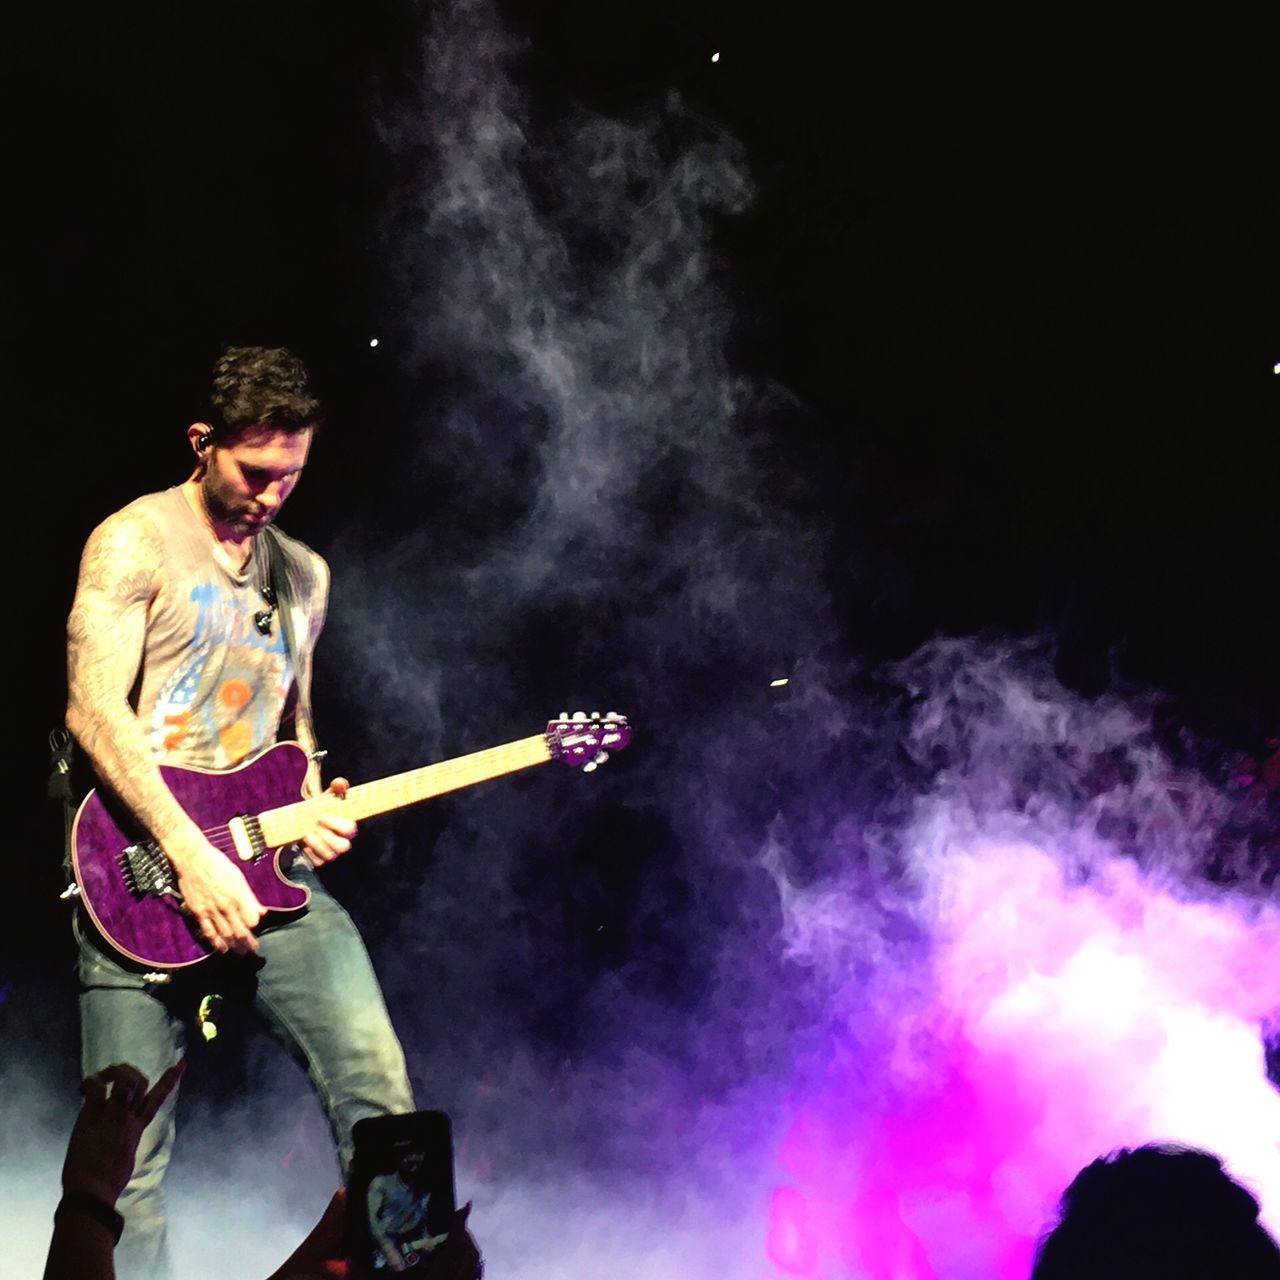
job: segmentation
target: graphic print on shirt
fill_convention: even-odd
[[[249,603],[214,582],[202,582],[191,591],[190,600],[195,606],[194,632],[187,653],[163,685],[156,698],[152,721],[152,742],[160,757],[201,759],[206,767],[229,768],[271,743],[293,676],[279,625],[264,637],[257,629]]]

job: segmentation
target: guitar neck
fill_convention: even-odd
[[[333,816],[358,821],[550,761],[553,757],[546,736],[541,734],[349,788],[344,799],[327,792],[317,797],[258,814],[264,843],[273,849],[297,841],[322,817]]]

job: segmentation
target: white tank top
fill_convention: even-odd
[[[266,636],[258,630],[253,616],[267,607],[260,588],[268,581],[269,549],[261,536],[254,539],[252,554],[243,572],[237,574],[218,553],[212,536],[179,486],[138,499],[125,509],[150,521],[163,545],[162,587],[148,614],[143,661],[132,702],[155,753],[165,763],[212,768],[231,767],[274,742],[295,679],[278,614]],[[286,567],[287,584],[275,583],[278,594],[289,599],[293,631],[306,675],[327,604],[328,572],[323,560],[305,545],[276,531]]]

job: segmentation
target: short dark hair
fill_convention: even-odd
[[[1210,1152],[1168,1144],[1151,1144],[1135,1149],[1123,1149],[1092,1162],[1078,1173],[1062,1197],[1059,1223],[1040,1243],[1031,1280],[1074,1280],[1085,1275],[1096,1280],[1160,1280],[1228,1276],[1235,1280],[1261,1280],[1280,1276],[1280,1250],[1258,1220],[1259,1202],[1226,1172],[1220,1160]]]
[[[212,373],[209,419],[214,439],[223,442],[233,439],[247,428],[261,424],[292,432],[318,428],[323,420],[323,406],[310,390],[308,373],[302,361],[288,349],[256,346],[230,346],[225,349],[215,362]]]

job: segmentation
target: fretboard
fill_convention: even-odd
[[[264,843],[272,849],[295,842],[323,816],[336,816],[358,821],[552,760],[551,750],[545,735],[538,735],[352,787],[342,800],[327,792],[320,796],[258,814]]]

